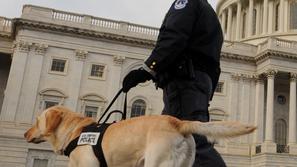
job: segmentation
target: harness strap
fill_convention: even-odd
[[[107,167],[107,163],[105,157],[104,158],[104,153],[102,147],[102,142],[105,131],[109,126],[111,124],[101,124],[100,127],[100,132],[101,134],[97,143],[95,146],[92,146],[94,153],[99,161],[100,163],[100,167]],[[97,129],[96,126],[95,129]]]
[[[100,167],[107,167],[107,163],[105,159],[102,147],[102,142],[104,134],[106,130],[111,124],[107,124],[103,123],[105,124],[92,124],[86,127],[81,131],[84,132],[100,132],[100,135],[97,144],[92,146],[93,151],[95,155],[99,161],[100,163]],[[78,137],[71,141],[65,149],[63,154],[69,157],[69,156],[73,150],[77,147],[78,141],[80,136],[78,136]]]
[[[107,113],[108,111],[119,96],[122,92],[123,90],[124,89],[120,89],[112,100],[111,102],[106,109],[98,121],[98,124],[100,124],[100,123],[103,118]]]
[[[64,155],[68,156],[68,158],[70,154],[77,146],[77,142],[78,144],[79,137],[76,138],[69,143],[67,147],[66,147],[64,151]]]

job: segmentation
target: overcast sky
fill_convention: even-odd
[[[174,0],[0,0],[0,16],[11,18],[20,17],[23,4],[30,4],[63,10],[77,13],[86,14],[94,16],[107,18],[124,21],[156,27],[160,26],[164,16],[173,1]],[[214,7],[218,0],[208,0],[210,4]]]

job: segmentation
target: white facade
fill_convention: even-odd
[[[7,167],[25,166],[32,167],[34,163],[49,167],[66,166],[67,158],[53,154],[48,144],[44,143],[40,145],[29,144],[24,141],[23,134],[32,124],[36,115],[47,106],[54,104],[61,104],[81,113],[98,118],[120,88],[123,77],[131,70],[139,67],[151,52],[158,34],[158,29],[134,24],[67,12],[29,5],[25,5],[21,17],[13,20],[0,17],[0,60],[4,62],[0,67],[0,105],[2,109],[0,115],[0,166]],[[289,29],[289,26],[284,26],[277,31],[267,31],[271,24],[264,25],[260,18],[274,18],[256,12],[257,17],[250,17],[249,11],[255,8],[263,8],[262,1],[253,0],[247,1],[220,0],[218,4],[217,11],[224,29],[226,40],[223,47],[221,64],[222,70],[219,87],[211,104],[210,111],[212,120],[236,120],[258,126],[258,130],[253,134],[224,142],[219,142],[216,146],[229,166],[256,166],[297,166],[296,115],[297,43],[297,29]],[[140,85],[130,91],[128,95],[128,116],[141,114],[144,110],[146,115],[155,114],[160,114],[163,107],[162,98],[162,90],[157,90],[151,81]],[[239,36],[243,31],[242,25],[249,26],[241,21],[243,14],[236,11],[247,11],[249,23],[256,19],[258,27],[254,35],[250,28],[246,36]],[[288,15],[289,2],[280,0],[282,8],[282,18]],[[123,95],[112,108],[116,109],[123,109]],[[268,29],[264,33],[258,29]],[[130,113],[134,105],[135,113]],[[289,20],[285,25],[290,25]],[[113,119],[119,119],[118,115]]]
[[[283,39],[296,41],[297,23],[297,0],[219,0],[217,6],[217,13],[222,25],[225,37],[225,40],[232,41],[237,41],[254,44],[258,44],[264,41],[269,37],[277,37]]]

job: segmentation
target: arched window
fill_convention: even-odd
[[[275,31],[278,31],[279,29],[279,17],[280,19],[279,15],[280,9],[280,4],[278,3],[275,8]]]
[[[286,121],[282,119],[278,119],[275,124],[275,141],[277,145],[277,152],[280,153],[287,152],[286,150],[287,146],[286,148],[287,142],[287,126]]]
[[[55,89],[45,89],[39,93],[40,95],[40,109],[43,110],[56,105],[63,105],[65,98],[67,98],[67,97],[62,91]]]
[[[146,102],[144,100],[138,99],[139,100],[135,100],[132,104],[131,114],[131,118],[134,117],[145,115],[146,107]]]
[[[290,29],[297,29],[297,3],[296,1],[292,1],[290,5]]]
[[[81,106],[83,114],[87,117],[91,117],[95,120],[97,120],[102,114],[102,109],[103,109],[106,102],[106,100],[100,96],[96,94],[86,94],[88,95],[84,95],[81,99],[81,102],[82,106]]]

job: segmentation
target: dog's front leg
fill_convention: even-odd
[[[100,165],[94,153],[93,152],[92,147],[88,145],[84,145],[82,146],[77,146],[75,150],[74,149],[70,155],[70,159],[68,167],[100,167]]]

